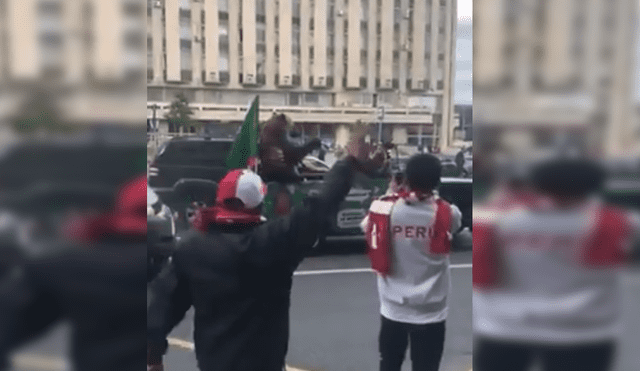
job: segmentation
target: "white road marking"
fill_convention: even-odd
[[[294,272],[294,276],[317,275],[335,274],[346,273],[370,273],[375,272],[370,268],[352,268],[350,269],[338,269],[322,270],[318,270],[298,271]],[[453,269],[465,269],[472,268],[472,264],[470,263],[468,264],[452,264],[450,267]]]
[[[172,346],[183,350],[194,351],[195,347],[194,343],[180,339],[176,338],[171,338],[171,337],[167,339],[167,340],[170,346]]]
[[[192,342],[176,338],[167,338],[169,345],[182,350],[193,351],[195,350],[195,344]],[[307,370],[299,369],[286,366],[286,371],[309,371]],[[57,368],[56,371],[58,370]]]
[[[49,356],[43,356],[32,354],[18,354],[12,357],[11,362],[14,368],[37,370],[58,371],[64,371],[69,369],[66,361],[61,358]]]

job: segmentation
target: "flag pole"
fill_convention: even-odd
[[[257,95],[254,100],[256,103],[256,108],[254,116],[254,128],[255,126],[254,134],[255,132],[257,137],[255,139],[257,144],[259,144],[259,111],[259,95]],[[260,157],[259,155],[259,151],[257,152],[255,161],[253,161],[253,172],[257,174],[258,172],[258,162]]]

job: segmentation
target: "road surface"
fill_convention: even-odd
[[[336,371],[364,371],[377,369],[377,337],[379,329],[378,301],[374,275],[369,271],[366,257],[360,254],[306,258],[294,279],[291,315],[291,337],[287,362],[291,370]],[[461,252],[452,254],[453,273],[452,294],[450,301],[450,313],[447,325],[446,342],[441,371],[469,370],[471,366],[472,339],[471,334],[471,252]],[[637,315],[640,304],[640,270],[626,272],[622,275],[625,331],[615,371],[640,371],[640,354],[637,350],[640,331],[640,322]],[[71,371],[66,361],[68,329],[64,324],[56,327],[40,340],[18,351],[15,357],[16,371]],[[171,347],[165,359],[166,370],[197,371],[191,335],[191,313],[171,334]],[[409,362],[405,361],[403,370],[409,370]]]

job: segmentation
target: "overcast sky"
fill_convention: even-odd
[[[472,104],[472,34],[471,30],[473,7],[473,0],[458,0],[458,33],[456,57],[457,64],[456,69],[455,104]],[[636,92],[636,101],[640,102],[640,39],[637,46],[635,90]]]
[[[458,0],[458,18],[457,41],[456,53],[455,100],[455,104],[472,104],[472,28],[471,24],[472,16],[472,0]]]

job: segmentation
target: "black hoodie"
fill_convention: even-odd
[[[182,319],[192,305],[195,309],[195,329],[194,334],[198,364],[201,371],[223,370],[228,371],[282,371],[288,346],[290,297],[293,273],[305,255],[318,239],[320,221],[325,220],[330,210],[335,210],[350,190],[356,161],[350,157],[337,163],[327,175],[323,190],[317,198],[307,199],[303,207],[295,208],[290,215],[253,227],[223,228],[214,226],[206,234],[193,230],[181,238],[171,264],[150,284],[148,316],[149,364],[160,363],[166,348],[166,336]]]
[[[145,340],[146,296],[146,241],[139,237],[138,242],[127,239],[96,242],[90,246],[68,246],[61,249],[52,246],[50,254],[25,260],[22,265],[14,267],[0,282],[0,370],[5,370],[8,352],[42,334],[49,328],[63,320],[68,320],[73,328],[71,338],[72,360],[77,371],[138,371],[145,366],[146,344]]]

